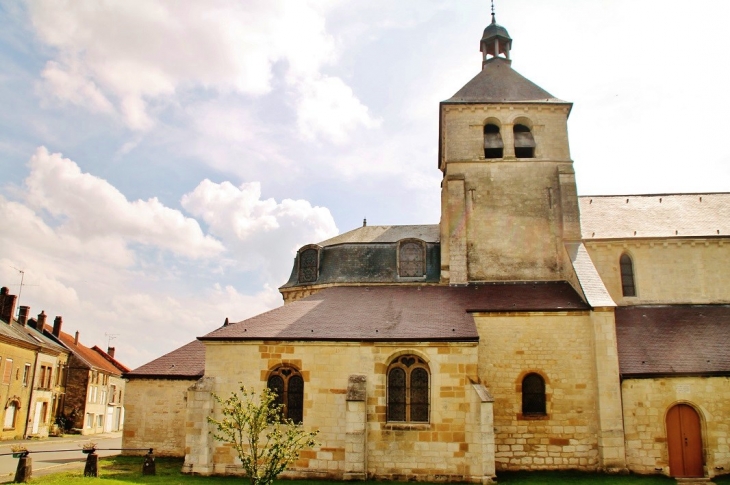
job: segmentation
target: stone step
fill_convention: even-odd
[[[708,478],[676,478],[677,483],[680,485],[716,485]]]

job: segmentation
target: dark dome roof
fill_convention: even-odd
[[[496,23],[493,16],[492,22],[486,27],[484,31],[482,40],[483,40],[497,36],[503,37],[512,40],[508,33],[506,29],[502,26]]]

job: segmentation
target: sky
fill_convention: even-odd
[[[283,304],[277,288],[288,280],[297,248],[360,227],[365,217],[370,225],[438,224],[441,174],[437,167],[438,103],[450,97],[482,69],[478,42],[491,17],[487,0],[107,0],[34,0],[0,3],[0,282],[35,314],[62,315],[64,332],[78,332],[84,345],[115,346],[117,359],[133,369],[221,326],[226,318],[236,322]],[[730,106],[728,66],[730,2],[719,0],[497,0],[497,20],[513,37],[511,67],[555,96],[574,103],[569,120],[570,145],[580,195],[729,191],[730,187],[730,147],[722,131]]]

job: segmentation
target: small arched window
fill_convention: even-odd
[[[500,132],[500,128],[496,125],[491,123],[484,126],[484,142],[485,158],[489,159],[494,158],[503,158],[503,141]]]
[[[277,398],[274,404],[282,405],[282,418],[289,419],[298,424],[303,422],[303,415],[304,381],[299,371],[292,367],[288,366],[280,366],[273,370],[270,375],[267,382],[267,387],[276,393]]]
[[[399,244],[398,263],[398,275],[401,277],[420,277],[424,276],[426,271],[425,258],[425,246],[422,241],[404,241]]]
[[[15,423],[18,406],[17,401],[10,402],[5,410],[4,424],[3,427],[5,429],[15,429]]]
[[[317,249],[309,248],[300,252],[299,259],[299,283],[315,282],[318,277],[318,257],[319,257]]]
[[[515,158],[534,158],[535,147],[536,145],[532,134],[530,130],[526,125],[520,124],[515,124],[513,129],[514,135]]]
[[[429,397],[430,393],[429,386],[430,379],[427,365],[421,358],[411,355],[399,356],[389,367],[387,375],[387,422],[429,422]]]
[[[522,415],[546,415],[546,406],[545,383],[543,377],[535,373],[530,373],[522,380]]]
[[[620,258],[620,266],[622,289],[623,296],[628,296],[632,297],[636,296],[636,290],[634,276],[633,263],[631,258],[627,253],[623,253]]]

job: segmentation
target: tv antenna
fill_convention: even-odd
[[[24,284],[24,277],[25,271],[11,265],[8,265],[12,268],[20,273],[21,277],[20,283],[19,286],[18,295],[17,299],[18,307],[20,307],[20,300],[23,286],[39,286],[37,285],[30,285]]]
[[[107,338],[107,346],[108,348],[111,347],[111,341],[115,339],[120,335],[118,334],[105,333],[105,335]]]

